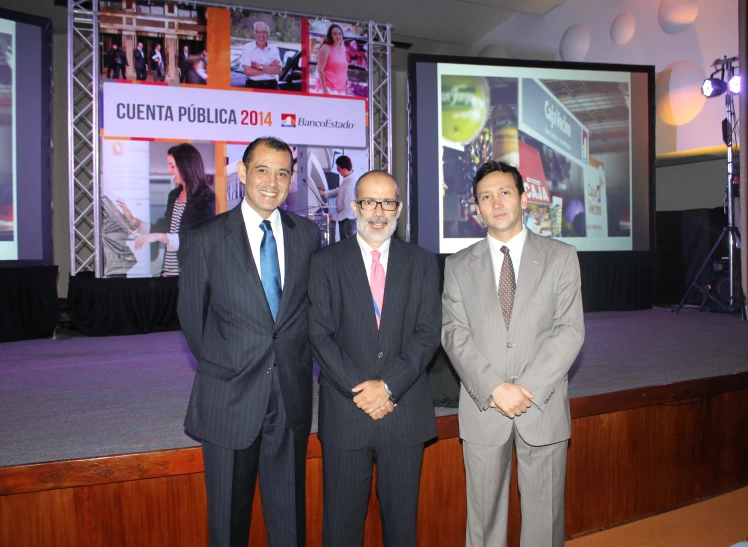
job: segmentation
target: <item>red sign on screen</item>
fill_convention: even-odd
[[[551,205],[551,200],[545,175],[539,151],[535,148],[524,142],[519,142],[519,148],[520,164],[519,169],[523,176],[523,180],[528,202],[533,203],[547,205]]]

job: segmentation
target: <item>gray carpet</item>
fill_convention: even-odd
[[[570,373],[569,393],[572,398],[709,377],[728,375],[748,371],[748,323],[743,322],[736,316],[703,312],[692,309],[684,309],[677,315],[662,309],[634,312],[606,312],[585,314],[585,344]]]
[[[0,467],[23,464],[180,448],[199,445],[184,433],[182,424],[196,365],[180,332],[94,339],[81,337],[63,341],[41,340],[0,344]],[[577,397],[653,385],[748,371],[748,326],[736,317],[685,310],[677,316],[667,311],[652,310],[643,312],[599,313],[586,315],[586,344],[571,373],[570,395]],[[455,409],[436,409],[437,415],[453,414]]]

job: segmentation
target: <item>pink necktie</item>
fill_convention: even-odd
[[[374,304],[377,326],[379,328],[381,318],[381,314],[386,278],[383,266],[380,262],[380,252],[376,250],[371,251],[372,259],[372,264],[370,280],[370,288]]]

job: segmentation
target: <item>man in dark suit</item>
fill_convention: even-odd
[[[147,66],[142,42],[138,42],[137,46],[133,53],[134,61],[134,67],[136,74],[137,80],[145,80],[147,76]]]
[[[107,51],[105,61],[107,72],[107,78],[112,78],[113,74],[115,79],[119,79],[119,65],[117,61],[118,53],[118,43],[112,43],[109,50]]]
[[[182,51],[179,55],[178,61],[178,65],[180,76],[180,83],[184,83],[188,72],[190,67],[189,59],[190,55],[188,45],[184,45]]]
[[[118,51],[116,55],[116,61],[118,68],[116,77],[118,80],[121,76],[122,79],[127,79],[127,68],[129,64],[127,57],[127,53],[123,45]]]
[[[352,547],[362,544],[365,518],[370,494],[373,462],[377,463],[377,487],[385,547],[416,545],[417,504],[424,443],[437,435],[435,417],[425,370],[439,344],[441,321],[438,268],[435,256],[417,246],[392,239],[401,208],[396,181],[385,172],[375,171],[363,175],[356,184],[354,204],[357,220],[358,235],[331,246],[312,256],[310,279],[310,334],[313,350],[320,367],[320,388],[319,437],[322,444],[324,483],[323,542],[325,546]]]
[[[181,326],[198,366],[185,421],[187,431],[202,441],[211,547],[247,546],[255,482],[258,474],[269,546],[283,547],[305,545],[305,458],[312,413],[312,365],[308,334],[308,297],[309,255],[319,247],[320,234],[313,222],[278,208],[287,197],[292,178],[293,160],[291,151],[285,143],[273,138],[256,139],[246,150],[237,168],[240,181],[245,185],[246,197],[239,206],[193,227],[184,238],[179,259],[182,268],[178,309]]]

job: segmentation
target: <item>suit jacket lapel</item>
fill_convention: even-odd
[[[295,229],[296,224],[292,218],[284,210],[279,210],[281,217],[283,227],[284,249],[284,265],[285,269],[284,276],[283,289],[276,324],[283,318],[285,309],[289,306],[290,294],[291,287],[299,273],[299,268],[294,266],[296,259],[300,253],[298,233]]]
[[[254,278],[259,284],[260,281],[256,266],[250,249],[249,242],[241,210],[241,203],[229,212],[226,222],[225,236],[225,240],[228,247],[244,275],[248,277],[250,281]]]
[[[407,255],[404,251],[404,245],[399,241],[391,238],[387,267],[383,305],[379,331],[381,332],[387,325],[387,319],[392,312],[388,312],[400,298],[399,294],[403,285],[401,282],[404,268],[407,261]]]
[[[377,328],[372,296],[360,247],[356,237],[352,237],[339,244],[345,246],[344,252],[347,259],[343,260],[346,275],[350,279],[353,292],[359,300],[360,305],[367,319],[367,324],[372,330],[376,332]],[[386,298],[386,286],[385,288],[385,300]]]
[[[498,295],[492,257],[489,244],[487,239],[484,239],[473,248],[471,266],[476,282],[476,286],[478,293],[478,297],[484,302],[489,313],[504,329],[505,327]]]
[[[265,308],[268,317],[272,322],[272,315],[266,299],[264,296],[264,291],[250,247],[245,225],[241,209],[241,203],[229,212],[226,223],[225,238],[226,244],[248,282],[250,290],[257,292],[263,296],[262,301],[265,302]],[[238,283],[242,281],[237,280]]]
[[[510,327],[516,325],[515,319],[525,308],[528,300],[532,294],[539,275],[542,269],[543,261],[542,254],[538,247],[540,237],[528,230],[522,253],[519,269],[512,316],[510,323]]]

